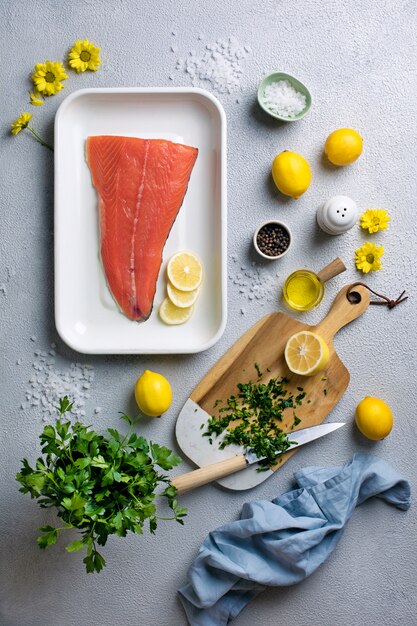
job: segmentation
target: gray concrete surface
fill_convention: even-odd
[[[340,464],[357,451],[375,452],[393,464],[416,487],[416,340],[415,317],[416,269],[416,164],[417,20],[415,2],[390,0],[282,1],[231,0],[225,3],[121,0],[0,2],[1,176],[0,295],[1,363],[1,585],[0,625],[5,626],[182,626],[187,622],[175,592],[207,532],[236,517],[247,499],[270,499],[290,487],[293,472],[303,465]],[[42,553],[35,543],[37,527],[54,518],[18,492],[14,477],[22,457],[35,458],[38,435],[43,424],[39,410],[21,410],[36,349],[44,350],[57,342],[57,367],[66,368],[72,362],[91,363],[96,371],[86,416],[98,428],[118,425],[119,410],[133,410],[132,384],[145,366],[162,372],[173,382],[174,405],[161,420],[143,422],[142,433],[175,448],[174,425],[177,413],[194,386],[216,360],[261,315],[280,306],[278,300],[248,302],[234,282],[235,268],[230,259],[229,322],[222,340],[205,354],[176,357],[86,357],[73,353],[57,338],[53,317],[53,163],[51,154],[25,133],[13,138],[8,133],[9,124],[22,110],[32,110],[38,131],[52,142],[54,112],[67,93],[82,87],[189,85],[189,76],[175,70],[176,59],[232,34],[253,51],[242,61],[243,74],[238,92],[218,95],[227,111],[229,151],[229,251],[243,264],[253,260],[249,241],[259,221],[278,216],[290,224],[296,237],[293,249],[280,263],[262,266],[264,276],[279,274],[272,288],[278,291],[286,274],[300,265],[318,269],[337,254],[346,260],[348,271],[330,284],[321,307],[304,318],[314,322],[324,315],[340,285],[358,278],[353,266],[353,250],[366,238],[356,229],[337,239],[318,233],[314,213],[322,201],[337,193],[352,195],[362,207],[387,207],[393,217],[389,230],[372,239],[385,245],[384,270],[369,277],[368,284],[395,297],[405,287],[411,299],[392,312],[377,306],[337,336],[337,349],[351,372],[351,385],[332,415],[333,420],[348,420],[349,426],[336,435],[304,449],[273,477],[249,493],[230,493],[209,485],[181,499],[190,508],[185,527],[162,522],[157,535],[110,540],[105,550],[108,565],[100,575],[85,575],[79,555],[64,553],[63,544]],[[299,587],[270,590],[258,597],[234,622],[237,626],[285,624],[289,626],[417,625],[415,509],[402,513],[374,500],[356,510],[342,540],[329,561]],[[27,105],[28,75],[35,62],[61,58],[75,39],[87,37],[102,46],[103,66],[97,74],[71,75],[62,92],[38,110]],[[275,69],[295,74],[311,88],[314,102],[305,120],[287,126],[274,123],[259,110],[255,101],[257,83],[264,72]],[[268,174],[273,155],[288,148],[300,151],[312,164],[314,181],[309,191],[298,202],[288,201],[273,191]],[[366,394],[383,397],[393,408],[396,426],[387,440],[372,444],[357,434],[352,421],[355,404]],[[354,126],[365,136],[364,156],[354,166],[336,171],[322,162],[322,149],[327,133],[340,126]],[[101,414],[93,416],[95,406],[103,407]]]

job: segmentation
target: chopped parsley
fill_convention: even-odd
[[[289,392],[287,387],[289,380],[284,377],[279,378],[271,378],[268,383],[252,382],[237,384],[238,392],[228,398],[224,406],[220,407],[218,416],[213,416],[209,419],[206,430],[203,434],[211,443],[213,435],[217,436],[222,435],[222,440],[219,445],[220,450],[231,444],[243,445],[260,457],[266,457],[266,465],[274,464],[277,455],[286,451],[292,443],[280,426],[286,409],[295,409],[300,406],[306,395],[302,387],[296,388],[300,393],[296,396]],[[293,427],[302,421],[294,415]]]
[[[301,423],[301,419],[299,418],[294,414],[294,420],[291,428],[293,429],[295,427],[299,424]]]

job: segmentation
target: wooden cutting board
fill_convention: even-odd
[[[348,386],[350,378],[349,372],[336,353],[333,344],[333,338],[338,330],[364,313],[369,304],[369,291],[361,286],[355,287],[351,300],[347,298],[348,284],[338,293],[327,316],[317,326],[309,326],[281,312],[270,313],[257,322],[224,354],[192,392],[190,398],[210,415],[216,415],[229,397],[237,392],[236,384],[259,380],[254,364],[258,363],[263,375],[259,382],[267,382],[272,378],[284,376],[289,379],[288,390],[296,396],[299,392],[296,387],[302,387],[307,395],[296,412],[301,421],[297,428],[303,428],[321,423],[339,400]],[[326,370],[312,377],[305,377],[292,374],[287,368],[284,356],[285,345],[290,335],[303,330],[310,330],[321,335],[329,346],[330,356]],[[200,467],[223,460],[241,452],[241,448],[227,446],[225,450],[219,450],[214,436],[212,446],[203,434],[201,413],[197,411],[186,416],[181,412],[176,425],[176,434],[179,446],[192,461]],[[255,465],[218,481],[224,487],[236,490],[248,489],[262,482],[287,461],[298,450],[293,450],[278,457],[278,461],[272,470],[257,473]],[[294,418],[294,409],[287,409],[280,427],[290,433]]]

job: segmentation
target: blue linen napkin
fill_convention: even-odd
[[[188,582],[178,591],[191,626],[223,626],[236,616],[254,597],[268,586],[287,586],[300,582],[318,568],[334,550],[355,507],[374,495],[404,511],[410,507],[410,485],[387,462],[375,456],[359,453],[344,465],[330,468],[310,467],[297,471],[294,476],[299,488],[288,491],[272,501],[254,501],[243,506],[240,520],[225,525],[210,533],[203,543],[188,572]]]

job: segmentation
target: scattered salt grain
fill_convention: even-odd
[[[94,379],[94,370],[92,366],[79,363],[72,363],[65,370],[59,371],[55,365],[55,350],[56,344],[51,344],[51,349],[47,360],[47,351],[35,350],[35,358],[32,364],[33,373],[29,380],[29,386],[25,394],[27,402],[21,404],[21,410],[34,409],[40,411],[43,421],[47,421],[56,417],[59,404],[59,399],[66,395],[74,403],[72,411],[78,419],[86,414],[84,409],[86,401],[90,398],[90,389]],[[32,342],[37,339],[31,337]]]
[[[35,342],[37,338],[36,337],[35,335],[34,335],[30,337],[30,340],[33,342]]]
[[[7,288],[5,284],[4,283],[0,285],[0,291],[5,297],[7,294]]]
[[[239,61],[248,56],[249,51],[240,45],[238,41],[234,36],[224,40],[219,39],[213,44],[206,44],[206,50],[199,57],[194,50],[190,51],[186,60],[181,58],[177,60],[176,69],[185,72],[190,78],[193,86],[203,86],[208,83],[212,88],[220,93],[230,93],[238,88],[243,74],[243,70]]]
[[[288,80],[281,80],[272,83],[265,88],[264,93],[264,104],[272,113],[288,118],[293,118],[304,110],[306,103],[306,99],[305,95],[297,91]]]
[[[95,414],[99,414],[101,411],[102,410],[101,407],[96,407],[94,411]]]
[[[173,45],[171,47],[171,51],[175,53],[176,51],[177,53],[178,47],[174,45]]]
[[[279,274],[270,274],[263,268],[252,262],[251,267],[241,266],[236,267],[237,263],[237,256],[232,254],[231,258],[236,268],[236,273],[230,272],[229,279],[237,287],[240,297],[245,298],[248,302],[252,303],[256,300],[258,305],[263,306],[267,303],[276,302],[278,295],[277,278]],[[241,314],[244,315],[244,313],[241,308]]]

